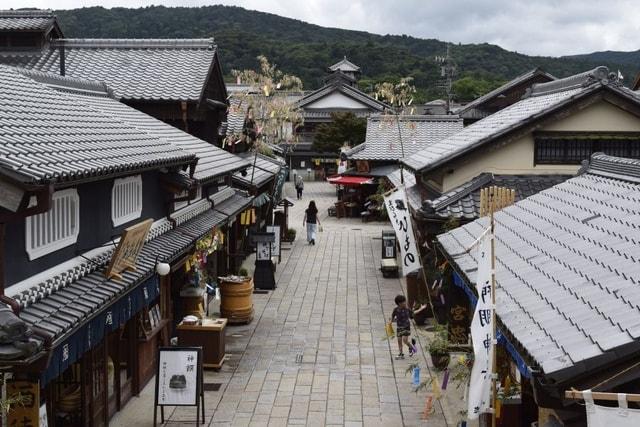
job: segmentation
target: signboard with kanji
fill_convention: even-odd
[[[40,389],[38,381],[32,382],[27,381],[9,380],[6,384],[6,392],[9,399],[15,398],[22,403],[12,406],[7,416],[7,425],[19,427],[38,427],[40,414],[40,400],[39,391]]]
[[[196,425],[200,424],[200,414],[204,422],[204,405],[202,347],[159,347],[158,364],[156,378],[155,403],[154,410],[154,427],[156,423],[158,406],[161,410],[161,422],[164,423],[164,406],[196,406]]]
[[[136,261],[140,252],[144,246],[145,240],[153,222],[151,218],[124,230],[118,245],[112,256],[111,261],[104,274],[109,278],[114,278],[121,279],[121,273],[127,270],[135,270]]]

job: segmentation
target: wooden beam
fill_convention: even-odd
[[[591,395],[594,401],[595,400],[614,401],[618,401],[618,393],[598,392],[592,392]],[[574,390],[566,390],[565,393],[565,398],[569,399],[580,400],[584,400],[584,396],[582,391]],[[640,402],[640,394],[626,394],[626,400],[630,402]]]

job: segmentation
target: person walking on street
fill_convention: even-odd
[[[302,178],[299,174],[295,179],[295,186],[297,194],[297,198],[299,201],[302,197],[302,195],[304,187],[304,183]]]
[[[414,311],[407,307],[407,301],[405,295],[397,295],[394,301],[396,305],[391,316],[391,322],[396,321],[396,334],[399,352],[399,353],[396,359],[404,359],[403,344],[408,347],[410,357],[414,355],[416,351],[415,344],[415,340],[412,340],[411,345],[409,341],[411,334],[411,329],[410,320],[418,313],[425,309],[427,305],[423,305],[418,309]]]
[[[318,214],[318,210],[314,201],[311,200],[308,207],[305,211],[305,215],[303,221],[303,225],[304,227],[306,222],[307,234],[307,240],[310,245],[315,245],[315,243],[317,228],[320,224]]]

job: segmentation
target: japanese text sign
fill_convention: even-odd
[[[401,260],[403,275],[406,275],[420,268],[419,254],[416,246],[410,214],[407,203],[405,189],[400,189],[387,196],[384,197],[385,206],[390,220],[393,226],[401,251]]]
[[[471,324],[471,331],[474,353],[474,362],[470,377],[468,407],[468,419],[477,419],[480,413],[488,412],[491,402],[492,365],[494,348],[493,341],[493,307],[491,291],[492,291],[491,244],[493,237],[492,233],[485,233],[479,241],[476,256],[478,266],[476,283],[478,298]]]

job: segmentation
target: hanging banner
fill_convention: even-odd
[[[420,268],[419,253],[416,246],[411,219],[404,188],[402,188],[389,195],[384,197],[385,206],[401,249],[401,257],[402,271],[404,276]]]
[[[494,236],[490,233],[485,233],[478,243],[476,258],[478,262],[476,285],[478,297],[470,329],[473,343],[474,355],[474,362],[470,377],[468,405],[468,416],[470,420],[478,418],[481,413],[488,412],[491,404],[492,364],[494,347],[492,342],[493,338],[493,325],[491,285],[491,241]]]
[[[640,410],[636,409],[629,409],[625,394],[618,394],[618,407],[606,407],[595,404],[590,391],[583,391],[583,396],[586,405],[587,423],[588,427],[607,427],[611,426],[620,427],[635,427],[640,425]]]

